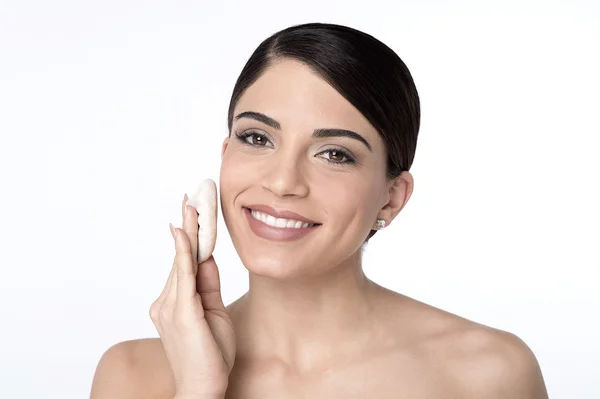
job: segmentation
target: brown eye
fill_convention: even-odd
[[[265,135],[259,133],[253,132],[245,132],[247,133],[236,134],[236,137],[245,144],[255,147],[263,146],[264,147],[268,146],[269,140]]]
[[[249,143],[253,145],[263,145],[267,142],[266,141],[265,137],[260,135],[255,134],[251,134],[246,138],[250,138]]]
[[[338,166],[342,166],[346,165],[355,164],[356,162],[355,158],[347,152],[343,150],[339,149],[331,149],[324,151],[317,155],[323,155],[324,159],[331,164]]]
[[[327,152],[329,153],[329,159],[333,161],[339,162],[343,162],[345,157],[345,154],[339,151],[335,150],[331,150]]]

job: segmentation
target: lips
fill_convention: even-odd
[[[271,223],[267,223],[254,217],[252,213],[267,214],[260,211],[252,210],[246,207],[243,207],[243,213],[247,222],[251,232],[256,236],[271,242],[296,242],[297,240],[301,240],[319,230],[321,224],[317,224],[307,227],[282,227],[272,226]],[[285,220],[285,218],[277,218],[277,220]],[[303,223],[301,220],[295,223]],[[296,213],[294,217],[298,217]],[[273,216],[269,216],[269,218],[273,218]]]
[[[291,219],[301,221],[307,223],[317,225],[321,224],[294,212],[287,210],[277,210],[269,205],[261,204],[253,204],[244,207],[252,210],[261,212],[272,216],[276,218]]]

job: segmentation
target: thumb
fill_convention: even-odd
[[[200,264],[198,264],[198,270],[196,278],[196,289],[201,298],[204,310],[210,310],[225,311],[225,307],[222,300],[220,282],[219,271],[213,256],[211,255],[207,260]]]

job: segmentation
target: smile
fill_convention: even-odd
[[[255,235],[259,237],[270,241],[285,242],[293,241],[301,239],[309,235],[320,228],[322,224],[308,222],[308,221],[291,218],[276,217],[265,212],[244,207],[243,212],[251,232]]]
[[[267,225],[278,228],[293,228],[297,229],[302,228],[312,227],[316,224],[312,223],[307,223],[302,221],[291,219],[279,218],[275,218],[274,216],[261,212],[250,209],[252,218],[259,220]]]

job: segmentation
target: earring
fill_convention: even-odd
[[[377,219],[376,224],[376,230],[380,230],[384,228],[385,228],[386,224],[385,220],[381,219]]]

